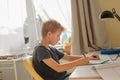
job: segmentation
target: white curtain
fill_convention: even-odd
[[[72,17],[73,27],[72,32],[73,30],[72,39],[72,51],[71,55],[72,54],[78,55],[84,52],[89,52],[90,48],[92,48],[96,50],[100,49],[101,48],[107,49],[111,48],[111,46],[110,41],[108,37],[104,26],[100,20],[99,21],[100,8],[97,3],[97,0],[71,0],[72,12]]]
[[[25,0],[0,0],[0,55],[13,54],[19,53],[19,51],[21,51],[24,45],[24,41],[23,26],[26,16],[26,7]]]
[[[41,22],[44,21],[45,21],[51,18],[56,20],[62,24],[66,29],[65,34],[67,34],[68,37],[71,36],[71,5],[70,1],[72,0],[33,0],[35,5],[36,14],[38,15],[39,19]],[[38,23],[38,27],[41,27],[39,25]],[[62,40],[61,41],[62,43]]]
[[[38,35],[39,35],[37,29],[36,17],[36,13],[34,5],[33,0],[26,0],[26,7],[27,15],[26,22],[27,26],[24,27],[26,27],[25,32],[28,32],[26,34],[28,38],[29,36],[29,43],[28,43],[30,48],[33,49],[35,46],[38,40],[39,40]]]

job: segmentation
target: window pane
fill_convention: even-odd
[[[23,28],[23,24],[25,20],[26,16],[26,5],[25,0],[0,0],[0,11],[1,9],[0,16],[0,55],[4,53],[4,55],[9,54],[18,53],[18,51],[21,51],[22,47],[23,49],[24,43],[24,39]]]
[[[65,34],[62,34],[61,38],[62,37],[64,36],[62,35],[67,35],[68,37],[71,36],[71,2],[70,4],[71,0],[34,0],[35,7],[36,13],[37,16],[38,14],[42,22],[43,21],[44,21],[50,18],[54,19],[60,22],[66,29]],[[62,38],[61,41],[63,40]]]

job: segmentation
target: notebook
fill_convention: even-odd
[[[105,80],[120,80],[120,63],[113,63],[109,64],[105,64],[97,65],[94,66],[99,75]]]
[[[104,64],[110,62],[110,61],[106,59],[107,60],[90,60],[89,64],[91,65]]]

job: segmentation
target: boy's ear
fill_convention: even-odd
[[[48,32],[47,35],[49,38],[51,36],[51,32]]]

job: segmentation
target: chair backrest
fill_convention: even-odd
[[[23,64],[26,69],[32,77],[36,80],[43,80],[43,78],[35,71],[33,66],[32,63],[32,56],[28,56],[23,59]]]

